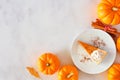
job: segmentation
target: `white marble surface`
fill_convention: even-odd
[[[27,66],[35,66],[36,60],[38,56],[42,53],[47,51],[55,53],[59,58],[61,61],[61,65],[68,64],[73,64],[73,63],[70,56],[70,47],[73,40],[75,36],[85,29],[89,29],[91,24],[91,21],[95,20],[96,16],[96,6],[99,1],[100,0],[0,0],[0,80],[37,80],[28,73],[25,68]],[[102,74],[91,75],[84,73],[80,71],[79,80],[103,80],[101,79],[107,80],[107,72],[101,73]],[[40,73],[42,80],[57,80],[57,73],[51,76],[47,76]]]

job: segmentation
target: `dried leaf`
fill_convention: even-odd
[[[40,78],[39,73],[32,67],[26,67],[26,68],[32,76],[37,77],[35,78]]]

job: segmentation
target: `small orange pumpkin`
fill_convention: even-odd
[[[75,66],[69,65],[66,65],[62,66],[58,72],[58,80],[78,80],[78,71]]]
[[[37,63],[38,68],[40,72],[44,73],[42,74],[50,75],[54,74],[58,69],[60,65],[60,62],[57,56],[51,53],[45,53],[43,54],[38,58]]]
[[[102,22],[106,24],[113,25],[120,24],[120,0],[101,0],[100,4],[98,5],[97,10],[98,17]]]
[[[117,50],[120,52],[120,37],[118,37],[116,43]]]
[[[120,80],[120,64],[113,64],[109,70],[108,71],[108,80]]]

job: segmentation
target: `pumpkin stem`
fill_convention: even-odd
[[[50,66],[50,63],[47,63],[46,65],[47,67]]]
[[[67,77],[67,78],[71,78],[69,77],[73,76],[74,72],[73,74],[72,72],[68,74]]]
[[[114,11],[118,11],[118,8],[116,7],[112,7],[113,12]]]

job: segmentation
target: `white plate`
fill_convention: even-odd
[[[101,30],[95,29],[89,29],[85,31],[78,35],[75,39],[72,45],[72,47],[71,56],[74,63],[80,70],[86,73],[93,74],[95,74],[103,72],[107,70],[113,63],[115,59],[116,55],[116,49],[115,44],[113,40],[109,34]],[[88,54],[85,52],[84,51],[79,45],[77,42],[79,40],[80,40],[92,45],[96,46],[108,52],[107,56],[106,56],[102,62],[103,63],[101,63],[98,65],[91,61],[91,60]],[[86,57],[87,59],[87,60],[85,59]],[[98,44],[101,43],[100,45]]]

